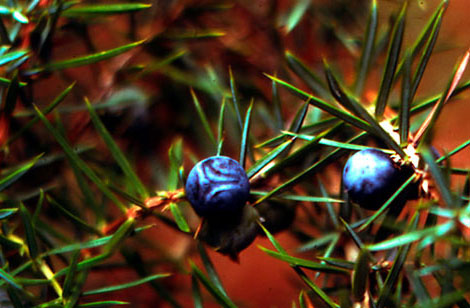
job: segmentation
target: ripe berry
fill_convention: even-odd
[[[410,167],[405,166],[401,167],[392,160],[390,156],[381,151],[374,149],[367,149],[358,152],[351,156],[344,167],[343,174],[343,181],[345,189],[347,192],[350,200],[366,209],[375,210],[381,207],[411,175],[413,171]]]
[[[246,173],[240,164],[236,161],[228,157],[222,156],[213,156],[197,163],[190,172],[186,182],[185,189],[187,198],[197,214],[204,217],[210,216],[230,214],[241,210],[248,199],[250,187]]]

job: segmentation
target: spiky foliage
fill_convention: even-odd
[[[233,297],[223,286],[232,279],[220,264],[227,261],[205,245],[218,245],[215,250],[236,260],[241,249],[258,233],[259,241],[247,250],[264,253],[257,267],[270,266],[273,259],[281,260],[281,266],[292,269],[292,276],[275,282],[277,290],[293,289],[299,296],[282,302],[306,307],[470,307],[468,299],[469,170],[452,166],[452,157],[470,144],[466,139],[457,148],[433,148],[436,122],[444,106],[470,86],[463,78],[470,53],[465,53],[441,91],[430,96],[419,88],[435,46],[448,3],[444,1],[435,8],[415,41],[405,43],[409,7],[417,4],[405,1],[388,24],[379,19],[380,2],[372,0],[366,17],[362,2],[336,1],[327,4],[301,0],[269,3],[264,7],[248,1],[161,1],[152,3],[37,1],[6,1],[0,5],[0,52],[1,78],[0,140],[2,151],[0,187],[3,205],[0,211],[0,278],[2,305],[17,307],[93,307],[129,304],[133,307],[154,307],[159,304],[173,307],[202,306],[245,307],[261,302],[242,296]],[[190,208],[184,194],[185,171],[201,158],[222,154],[238,159],[251,180],[251,195],[246,214],[228,228],[215,220],[205,225]],[[367,211],[350,202],[341,187],[341,169],[351,152],[376,147],[391,155],[397,164],[413,169],[412,174],[377,211]],[[346,31],[355,24],[363,27],[363,35]],[[249,262],[242,254],[237,273]],[[271,296],[263,306],[280,305]],[[256,284],[258,272],[250,272],[250,280]],[[140,292],[122,292],[140,285]],[[256,285],[259,292],[272,286]],[[272,234],[284,230],[278,239]]]

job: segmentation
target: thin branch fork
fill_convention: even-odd
[[[158,193],[157,192],[157,196],[147,198],[144,202],[144,206],[138,206],[134,205],[128,209],[125,215],[108,224],[102,228],[103,235],[108,235],[115,232],[122,224],[130,218],[137,219],[141,219],[148,216],[151,212],[158,208],[163,208],[160,210],[165,211],[171,203],[177,203],[186,200],[183,188],[173,191],[166,191]]]

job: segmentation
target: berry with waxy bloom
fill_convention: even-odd
[[[343,184],[350,200],[355,203],[366,209],[375,210],[381,207],[397,190],[411,175],[413,170],[408,166],[400,166],[392,160],[390,156],[380,150],[372,149],[366,149],[356,153],[349,158],[343,170]]]
[[[198,215],[205,217],[210,216],[225,215],[240,211],[248,200],[250,188],[249,181],[245,171],[239,163],[231,158],[224,156],[212,156],[197,163],[190,172],[187,179],[185,187],[186,197]]]

